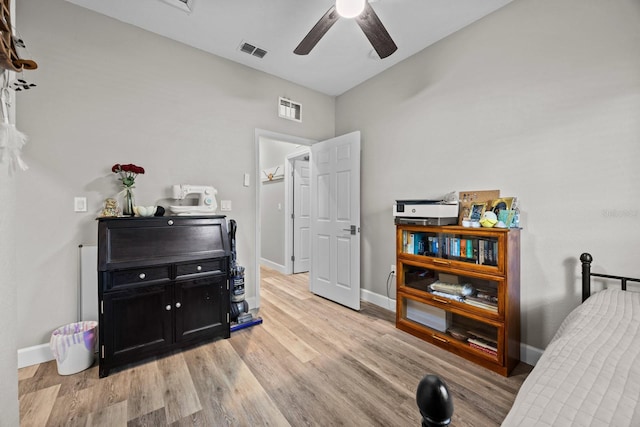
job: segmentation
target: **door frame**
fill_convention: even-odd
[[[294,168],[294,164],[295,160],[303,159],[310,156],[310,146],[304,146],[286,156],[284,181],[285,189],[285,196],[284,200],[286,225],[285,226],[285,245],[284,249],[285,265],[285,274],[293,274],[293,263],[291,259],[294,250],[293,245],[293,221],[290,221],[294,208],[294,180],[292,179]]]
[[[305,146],[309,146],[318,141],[314,140],[280,133],[258,128],[256,128],[254,134],[255,153],[254,166],[255,203],[256,208],[255,241],[255,252],[254,265],[255,275],[254,288],[255,296],[252,302],[250,298],[247,302],[255,304],[251,308],[260,308],[260,283],[261,279],[260,272],[261,246],[261,210],[260,203],[261,195],[260,191],[261,187],[260,154],[260,141],[266,139],[275,140]]]

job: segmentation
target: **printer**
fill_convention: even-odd
[[[423,199],[413,200],[396,200],[393,206],[393,215],[396,224],[427,225],[452,225],[457,224],[458,220],[459,204],[458,200],[451,200],[451,197],[446,197],[441,200],[427,200]]]

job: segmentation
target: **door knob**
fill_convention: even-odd
[[[181,307],[181,303],[180,302],[176,302],[175,306],[176,308],[180,308]]]
[[[343,229],[343,231],[349,231],[351,235],[355,235],[356,233],[356,227],[355,225],[351,225],[350,228],[346,229]]]
[[[171,309],[171,305],[169,304],[170,305],[166,305],[165,309],[168,311],[172,310]]]

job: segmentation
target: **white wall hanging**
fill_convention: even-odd
[[[280,180],[284,178],[284,165],[280,165],[271,168],[263,169],[261,178],[262,182],[266,182]]]

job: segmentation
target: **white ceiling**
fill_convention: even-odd
[[[334,25],[307,56],[294,55],[293,50],[313,26],[333,4],[335,0],[193,0],[191,14],[164,2],[177,0],[66,0],[73,3],[144,29],[329,95],[339,95],[428,46],[507,4],[513,0],[369,0],[372,6],[398,47],[396,52],[383,60],[379,59],[355,21],[342,18]],[[239,46],[244,41],[269,52],[261,59],[240,51]]]

